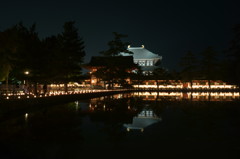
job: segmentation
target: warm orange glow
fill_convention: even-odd
[[[133,85],[134,88],[152,88],[167,89],[172,88],[174,89],[179,88],[183,88],[183,84],[179,84],[177,85],[159,85],[157,88],[157,85]],[[225,88],[230,89],[234,89],[237,87],[234,85],[211,85],[210,88],[213,89],[222,89],[220,88],[224,89]],[[192,85],[192,88],[197,89],[209,89],[209,86],[207,85]],[[186,87],[184,88],[191,88],[191,86],[189,85]]]
[[[24,113],[26,114],[24,115],[25,117],[26,122],[28,119],[28,113]]]
[[[25,71],[24,74],[27,75],[29,74],[29,71]]]

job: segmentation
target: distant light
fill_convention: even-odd
[[[27,122],[28,118],[28,113],[25,113],[25,119]]]
[[[128,49],[129,48],[132,46],[128,45]]]
[[[28,75],[29,73],[29,71],[25,71],[24,74]]]
[[[76,106],[78,106],[78,101],[75,101]]]
[[[144,45],[142,45],[142,48],[144,48]]]

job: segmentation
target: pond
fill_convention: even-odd
[[[157,156],[157,158],[176,157],[189,157],[193,158],[204,157],[239,157],[240,147],[240,110],[239,93],[222,93],[214,94],[204,93],[198,94],[194,93],[190,94],[178,93],[136,92],[83,100],[64,104],[49,106],[44,106],[36,110],[28,111],[12,117],[0,122],[0,159],[10,158],[57,159],[65,158],[72,159],[84,157],[148,157]]]

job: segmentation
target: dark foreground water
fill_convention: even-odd
[[[205,100],[181,99],[175,96],[147,96],[136,94],[123,94],[80,101],[76,101],[71,103],[51,106],[44,106],[34,110],[19,114],[0,122],[0,159],[16,158],[19,159],[67,159],[100,157],[115,158],[123,157],[126,158],[146,157],[163,158],[178,158],[182,157],[195,158],[240,158],[240,101],[230,100],[224,101],[225,97],[215,100]]]

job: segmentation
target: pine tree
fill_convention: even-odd
[[[79,81],[81,77],[81,65],[82,65],[85,54],[84,48],[85,48],[83,40],[79,37],[78,30],[75,26],[74,27],[75,23],[74,21],[68,21],[70,22],[65,22],[64,27],[63,25],[64,30],[61,35],[59,35],[60,44],[61,46],[60,50],[59,55],[56,60],[58,60],[58,68],[60,68],[59,75],[60,75],[59,79],[63,81],[65,84],[71,81]]]
[[[208,80],[209,89],[211,86],[211,80],[216,80],[218,77],[218,64],[217,59],[216,57],[217,53],[212,47],[208,47],[201,53],[202,57],[200,61],[200,72],[203,78],[207,80]]]
[[[166,83],[168,79],[169,73],[163,68],[157,68],[155,69],[154,69],[152,77],[153,77],[156,82],[157,86],[157,89],[159,89],[159,86],[160,82],[158,81],[162,81],[162,83]]]
[[[105,51],[102,51],[99,53],[105,56],[116,56],[120,55],[121,52],[132,54],[134,54],[131,51],[127,50],[127,46],[131,44],[128,42],[123,42],[122,39],[123,38],[129,37],[127,35],[121,34],[114,32],[113,31],[114,37],[114,39],[108,42],[109,49]]]
[[[228,69],[227,67],[228,72],[227,76],[229,81],[233,83],[234,84],[238,84],[236,85],[240,86],[240,24],[238,24],[233,27],[234,37],[230,44],[230,46],[227,53],[228,57],[227,56],[228,62]]]
[[[197,65],[196,67],[197,60],[194,54],[190,51],[189,51],[181,58],[180,65],[182,67],[181,76],[184,81],[189,81],[191,85],[192,88],[192,81],[196,75],[196,69]]]

